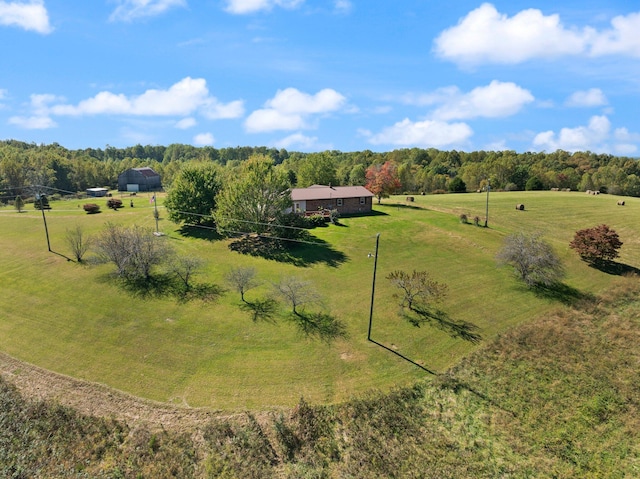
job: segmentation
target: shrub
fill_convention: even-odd
[[[460,214],[459,218],[461,223],[466,224],[468,223],[468,217],[467,215],[463,213],[464,214]]]
[[[107,207],[116,210],[123,207],[123,205],[122,200],[115,198],[109,198],[107,201]]]
[[[90,204],[85,204],[83,205],[83,209],[89,214],[93,214],[101,212],[100,211],[100,206],[94,203],[88,203]]]
[[[336,209],[332,209],[330,212],[330,222],[333,224],[338,224],[339,218],[340,218],[340,214],[338,210]]]
[[[448,185],[448,191],[451,193],[465,193],[466,191],[466,185],[464,181],[458,176],[457,176],[450,181]]]
[[[307,217],[309,224],[312,228],[316,227],[325,226],[326,222],[326,218],[321,214],[314,214],[308,217]]]
[[[618,251],[623,244],[619,239],[618,233],[605,224],[577,231],[569,246],[576,251],[584,261],[591,263],[598,263],[611,261],[619,256]]]
[[[479,226],[480,224],[481,218],[478,216],[474,216],[473,221],[475,226]]]
[[[527,180],[525,187],[525,190],[528,191],[540,190],[544,189],[544,186],[542,182],[537,176],[533,176]]]
[[[513,266],[516,276],[520,279],[530,288],[539,285],[550,286],[561,281],[565,274],[560,258],[555,253],[551,245],[543,240],[538,233],[529,234],[521,233],[516,233],[506,237],[502,248],[496,258],[501,262]]]

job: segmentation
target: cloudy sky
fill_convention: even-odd
[[[627,0],[499,1],[484,4],[479,1],[373,0],[0,0],[0,138],[39,143],[58,143],[68,148],[184,143],[200,146],[269,146],[293,151],[360,150],[386,151],[410,147],[466,150],[567,151],[585,150],[640,157],[640,2]]]

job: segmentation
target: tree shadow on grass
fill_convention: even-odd
[[[434,326],[448,334],[453,338],[457,338],[474,343],[478,343],[482,340],[482,336],[478,333],[479,327],[471,322],[456,320],[449,317],[447,313],[436,309],[418,308],[412,308],[409,312],[403,311],[402,316],[414,326],[417,327],[427,324]]]
[[[197,283],[186,287],[182,284],[175,287],[174,292],[179,302],[184,303],[194,300],[199,300],[205,302],[214,302],[226,292],[224,288],[212,283]]]
[[[595,296],[589,293],[584,293],[577,289],[562,283],[557,283],[549,286],[541,285],[537,285],[530,289],[539,297],[559,302],[569,306],[575,307],[586,302],[592,303],[591,302],[595,301]]]
[[[607,274],[620,276],[625,275],[632,275],[630,274],[640,275],[640,269],[626,264],[620,263],[613,261],[601,261],[589,263],[589,266]]]
[[[223,239],[223,236],[218,233],[214,225],[203,225],[185,224],[178,229],[178,233],[182,236],[214,242]]]
[[[231,250],[239,253],[291,264],[301,267],[307,267],[314,264],[323,263],[332,267],[337,267],[348,259],[346,255],[330,246],[327,242],[309,235],[303,242],[289,241],[256,235],[246,235],[232,242],[229,246]]]
[[[328,343],[340,338],[348,338],[346,324],[334,316],[327,313],[315,313],[299,312],[290,314],[289,318],[306,337],[318,339]]]
[[[246,301],[240,305],[240,309],[249,313],[254,323],[257,322],[265,322],[275,324],[276,322],[274,317],[277,311],[278,303],[274,298],[265,298],[252,301]]]
[[[168,298],[172,297],[182,304],[193,300],[198,300],[209,302],[217,300],[221,295],[225,293],[224,289],[217,285],[209,283],[198,283],[187,286],[172,275],[164,274],[155,274],[148,278],[121,278],[120,283],[125,291],[134,296],[145,299],[154,298]]]

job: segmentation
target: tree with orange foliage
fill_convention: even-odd
[[[375,164],[370,166],[366,171],[365,177],[367,181],[365,187],[375,195],[378,200],[378,204],[380,204],[382,198],[388,197],[390,194],[395,192],[401,185],[398,175],[396,165],[389,161],[388,161],[381,165]]]

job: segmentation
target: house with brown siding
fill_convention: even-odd
[[[332,210],[337,210],[341,215],[364,214],[372,212],[372,204],[374,195],[368,190],[362,186],[339,186],[313,185],[306,188],[295,188],[291,190],[291,196],[293,203],[293,211],[299,213],[309,215],[320,213],[323,214]]]

